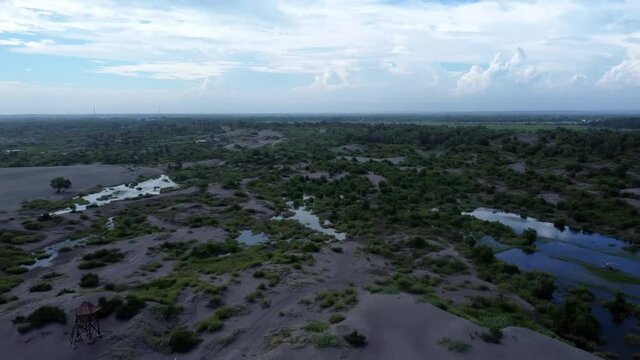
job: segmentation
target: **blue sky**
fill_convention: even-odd
[[[166,113],[321,112],[383,112],[541,110],[640,110],[640,1],[551,0],[501,1],[341,0],[205,0],[153,1],[79,0],[0,0],[0,114],[37,113],[89,113],[94,105],[99,113],[155,113],[159,107]]]

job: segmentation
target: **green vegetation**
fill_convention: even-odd
[[[450,351],[459,353],[463,353],[466,352],[471,349],[471,344],[468,343],[460,340],[454,340],[447,338],[442,338],[439,343],[440,345],[445,347]]]
[[[61,177],[56,177],[50,181],[50,186],[54,189],[55,189],[58,194],[62,191],[67,190],[72,187],[72,182],[68,179]]]
[[[0,229],[0,242],[5,244],[16,245],[20,245],[39,241],[45,238],[41,235],[23,231],[13,230],[6,230]]]
[[[40,282],[42,283],[37,283],[30,287],[29,290],[31,292],[44,292],[48,291],[52,289],[52,285],[48,283],[44,282]]]
[[[170,333],[168,344],[172,352],[181,353],[187,353],[199,344],[201,340],[199,339],[198,334],[192,331],[185,329],[176,329]]]
[[[196,331],[200,332],[201,331],[205,330],[209,332],[215,332],[219,330],[224,326],[224,322],[223,321],[219,319],[217,315],[214,315],[202,321],[201,321],[196,324]]]
[[[340,338],[333,334],[325,333],[314,336],[313,341],[315,347],[319,349],[333,347],[338,347],[340,344]]]
[[[22,277],[13,275],[8,276],[2,275],[0,275],[0,294],[10,291],[12,289],[23,281]]]
[[[572,339],[577,343],[585,347],[591,347],[590,342],[598,342],[599,339],[600,325],[591,312],[591,306],[595,299],[593,294],[585,288],[576,288],[569,292],[555,321],[555,325],[558,332]]]
[[[462,273],[467,270],[467,266],[461,261],[452,256],[446,255],[433,258],[431,257],[426,257],[424,260],[424,265],[430,270],[436,273],[440,274],[449,275],[453,274]]]
[[[615,322],[620,323],[626,318],[633,315],[634,311],[634,305],[628,302],[624,293],[619,291],[615,294],[614,298],[606,302],[604,305],[610,312]]]
[[[126,255],[118,249],[104,249],[91,253],[87,254],[82,257],[83,261],[77,267],[84,270],[97,268],[107,266],[107,265],[117,263],[123,260]]]
[[[116,319],[121,320],[128,320],[132,318],[138,314],[146,305],[144,301],[134,296],[128,295],[126,300],[116,307],[115,311],[116,315]]]
[[[311,322],[304,326],[305,331],[320,333],[325,331],[329,328],[329,324],[321,322],[315,321]]]
[[[235,315],[239,314],[244,308],[237,306],[235,307],[221,307],[212,315],[206,319],[201,321],[196,324],[196,331],[200,332],[205,330],[209,332],[215,332],[221,329],[224,325],[224,321]]]
[[[52,306],[41,306],[26,317],[22,316],[19,316],[12,320],[14,324],[16,324],[19,332],[24,333],[28,332],[33,329],[40,328],[48,324],[53,323],[66,324],[67,320],[65,312],[60,308]]]
[[[100,285],[100,280],[98,275],[93,273],[87,273],[82,276],[80,282],[79,281],[79,286],[83,288],[94,288]]]
[[[345,318],[343,315],[339,314],[332,314],[329,320],[330,325],[331,324],[336,324],[341,322],[346,319]]]
[[[350,287],[342,290],[334,290],[316,293],[315,301],[321,308],[326,309],[331,309],[337,311],[348,309],[356,305],[358,301],[357,293],[355,289]]]
[[[564,126],[573,116],[514,115],[515,120],[492,115],[465,116],[453,115],[424,116],[402,115],[394,119],[413,123],[388,123],[389,116],[351,117],[320,118],[312,115],[295,124],[280,116],[257,120],[248,115],[235,122],[220,118],[155,119],[151,121],[126,121],[115,119],[93,122],[69,120],[52,122],[0,122],[0,131],[6,139],[22,139],[21,152],[8,155],[0,150],[0,166],[58,165],[97,162],[109,164],[170,164],[168,174],[188,191],[131,201],[115,214],[88,210],[77,224],[38,214],[71,206],[79,200],[34,200],[23,203],[22,227],[29,231],[0,230],[0,292],[8,292],[23,280],[18,275],[45,252],[26,252],[21,246],[41,240],[41,234],[53,228],[70,232],[73,238],[91,236],[90,244],[113,244],[151,233],[158,240],[148,253],[160,257],[139,270],[159,273],[159,264],[166,263],[161,277],[128,287],[105,284],[105,290],[121,292],[135,300],[115,298],[103,301],[106,312],[135,316],[147,300],[154,303],[154,313],[162,320],[171,320],[179,310],[178,298],[187,291],[204,297],[210,307],[219,310],[195,326],[197,331],[219,331],[227,317],[237,313],[236,303],[223,306],[226,287],[253,275],[261,284],[245,298],[250,311],[256,302],[268,306],[268,286],[278,288],[291,272],[317,273],[312,265],[327,252],[339,259],[352,255],[350,246],[331,242],[332,238],[309,229],[294,220],[270,221],[271,212],[287,218],[290,207],[305,206],[330,226],[358,240],[355,256],[371,259],[382,257],[390,272],[383,272],[365,289],[379,293],[406,292],[487,328],[479,337],[488,342],[499,343],[504,326],[525,326],[596,352],[600,331],[590,312],[595,299],[580,291],[571,292],[562,284],[560,291],[569,293],[559,305],[550,301],[557,285],[548,273],[522,271],[497,259],[490,247],[479,245],[477,240],[488,234],[507,248],[517,247],[527,252],[534,252],[538,234],[530,229],[519,236],[506,226],[478,220],[460,213],[480,207],[497,208],[572,228],[596,232],[628,241],[629,259],[640,246],[640,214],[634,204],[640,196],[623,190],[640,188],[640,132],[611,130],[609,121],[602,122],[602,127]],[[339,324],[345,317],[331,312],[344,312],[358,304],[358,292],[352,287],[320,292],[304,303],[312,310],[321,312],[330,324]],[[86,254],[79,266],[85,270],[121,262],[126,255],[115,248]],[[238,137],[251,137],[264,129],[284,136],[278,144],[239,150]],[[578,263],[604,281],[639,285],[639,280],[627,274]],[[605,304],[617,320],[632,316],[630,301],[621,293]],[[267,233],[271,241],[248,247],[233,240],[244,229]],[[344,341],[325,330],[305,335],[318,347],[337,346]],[[447,300],[447,295],[462,289],[485,292],[459,305]],[[224,229],[226,237],[201,240],[198,228],[208,226]],[[490,281],[491,286],[449,281],[462,276]],[[187,227],[183,242],[169,241],[175,227]],[[535,312],[524,312],[511,295],[517,295],[535,307]],[[469,347],[450,339],[443,345],[455,351],[467,351]],[[106,215],[116,217],[113,230],[105,229]],[[284,331],[273,342],[296,341]],[[201,166],[193,161],[216,159],[216,166]],[[233,341],[237,333],[232,331],[221,344]],[[433,121],[455,120],[459,124],[437,124]],[[527,123],[543,117],[547,125]],[[478,117],[491,124],[480,127]]]
[[[348,334],[343,336],[343,337],[348,344],[353,347],[362,347],[367,345],[367,341],[365,336],[361,334],[357,331],[352,331],[352,332]]]
[[[20,274],[25,272],[28,270],[21,265],[30,265],[35,263],[35,259],[29,254],[23,250],[21,248],[9,245],[0,245],[0,270],[1,270],[9,274]]]

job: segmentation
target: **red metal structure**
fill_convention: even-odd
[[[102,335],[100,329],[99,320],[97,314],[101,309],[101,308],[89,302],[85,301],[75,310],[75,323],[71,333],[70,341],[73,348],[75,348],[78,342],[86,341],[87,343],[91,343],[95,337],[99,337]]]

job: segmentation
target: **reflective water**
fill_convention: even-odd
[[[70,240],[68,239],[64,241],[59,242],[44,248],[44,253],[50,256],[46,257],[48,258],[37,259],[35,263],[30,265],[24,265],[29,270],[37,268],[41,268],[48,267],[52,265],[53,261],[59,254],[61,249],[72,249],[76,247],[83,246],[89,238],[80,238],[82,239]]]
[[[463,215],[469,215],[485,221],[499,222],[513,229],[516,233],[521,234],[525,229],[530,228],[534,229],[540,237],[572,243],[577,246],[590,248],[596,250],[614,254],[622,254],[626,251],[622,249],[626,244],[625,242],[596,233],[588,233],[571,229],[568,226],[561,229],[556,228],[553,223],[547,222],[542,222],[530,217],[522,217],[517,214],[499,211],[494,209],[484,208],[478,208],[471,212],[463,212]]]
[[[320,219],[303,205],[295,209],[293,202],[287,202],[293,215],[285,218],[281,216],[274,216],[271,220],[295,220],[304,226],[313,230],[327,235],[332,236],[338,240],[346,240],[346,233],[342,233],[333,228],[321,226]],[[310,199],[311,198],[305,195],[304,200]]]
[[[75,211],[85,211],[90,205],[101,206],[116,201],[135,198],[146,195],[156,195],[160,194],[162,189],[167,188],[174,188],[179,186],[166,175],[161,175],[159,177],[135,184],[124,184],[113,187],[109,187],[102,190],[100,192],[94,193],[81,197],[85,204],[75,204]],[[54,215],[59,215],[72,212],[73,208],[66,208],[52,213]]]
[[[254,233],[250,230],[242,230],[236,240],[241,243],[248,245],[253,245],[257,244],[262,243],[269,240],[269,236],[264,233]]]
[[[605,264],[612,264],[616,270],[640,279],[640,256],[623,251],[624,242],[601,234],[576,231],[568,228],[558,229],[552,223],[542,222],[530,217],[524,218],[516,214],[484,208],[479,208],[464,215],[470,215],[482,220],[499,222],[509,227],[515,232],[520,234],[527,228],[535,229],[539,236],[534,253],[528,254],[517,248],[510,248],[487,235],[480,239],[478,243],[492,247],[497,252],[496,257],[523,270],[536,270],[554,274],[559,289],[554,295],[554,301],[560,302],[566,289],[584,284],[595,294],[598,301],[593,306],[592,312],[601,325],[601,333],[604,343],[604,348],[618,353],[623,358],[630,358],[631,354],[638,351],[638,348],[623,341],[624,334],[637,332],[638,321],[634,319],[627,319],[619,323],[615,322],[607,309],[602,306],[601,301],[612,299],[617,290],[623,291],[627,296],[628,300],[636,303],[640,301],[640,285],[628,282],[611,281],[598,275]]]

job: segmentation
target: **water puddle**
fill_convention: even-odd
[[[237,241],[246,245],[254,245],[258,244],[263,243],[269,240],[269,236],[264,233],[254,233],[250,230],[242,230],[239,235],[236,239]]]
[[[295,220],[304,226],[315,231],[331,236],[341,241],[346,239],[346,233],[342,233],[333,228],[321,226],[320,219],[303,205],[295,209],[292,201],[287,203],[293,215],[285,218],[281,216],[276,216],[272,217],[272,220]],[[310,196],[304,196],[303,201],[312,198]],[[325,226],[328,224],[325,220]]]
[[[61,251],[70,250],[77,247],[84,246],[88,238],[80,238],[82,239],[70,240],[68,239],[54,244],[46,247],[43,250],[44,254],[49,256],[45,258],[37,259],[35,263],[30,265],[24,265],[29,270],[37,268],[41,268],[50,267],[52,264],[54,259],[58,256]]]
[[[115,227],[115,218],[113,217],[109,217],[107,220],[107,222],[105,224],[106,229],[109,230],[113,230]]]
[[[162,189],[169,188],[175,188],[179,186],[166,175],[161,175],[159,177],[135,184],[124,184],[106,188],[99,192],[87,195],[80,198],[82,204],[75,204],[75,211],[84,211],[90,206],[101,206],[116,201],[135,198],[146,195],[159,195]],[[70,208],[66,208],[52,213],[52,215],[59,215],[72,212],[74,209]]]

